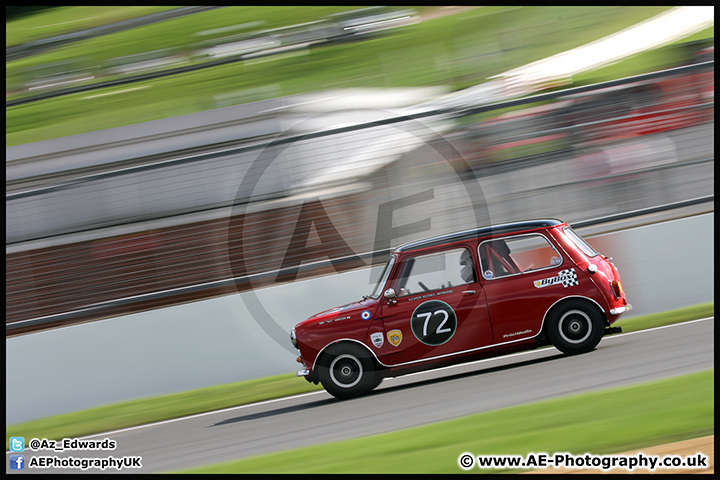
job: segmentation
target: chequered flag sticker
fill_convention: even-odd
[[[534,281],[534,286],[537,288],[541,288],[552,285],[561,284],[566,288],[572,286],[579,285],[578,278],[576,272],[574,268],[564,270],[560,271],[556,276]]]
[[[559,277],[560,277],[564,287],[574,286],[579,284],[577,275],[574,268],[569,269],[565,270],[559,272]]]

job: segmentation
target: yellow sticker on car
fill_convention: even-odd
[[[388,331],[387,336],[389,343],[396,347],[402,342],[403,335],[401,330],[397,329]]]

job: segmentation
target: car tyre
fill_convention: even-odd
[[[376,387],[381,379],[375,368],[375,364],[369,352],[358,346],[350,344],[332,346],[323,357],[320,363],[319,376],[322,384],[326,391],[335,397],[341,399],[353,398],[364,394]]]
[[[547,334],[551,342],[557,349],[566,354],[571,355],[584,353],[594,350],[602,338],[604,331],[604,324],[600,312],[591,305],[584,302],[572,301],[565,303],[551,313],[548,323]]]

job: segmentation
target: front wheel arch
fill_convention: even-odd
[[[326,391],[337,398],[342,399],[357,397],[366,394],[377,386],[383,378],[382,368],[368,349],[354,342],[338,342],[326,348],[318,358],[316,363],[319,379]]]

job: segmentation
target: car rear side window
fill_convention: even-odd
[[[600,254],[581,237],[569,227],[562,229],[566,235],[583,253],[589,257],[593,257]]]

